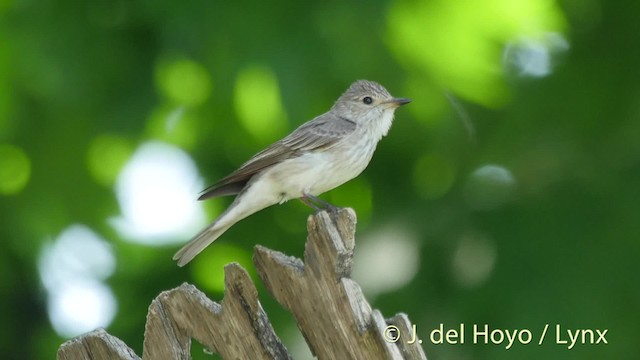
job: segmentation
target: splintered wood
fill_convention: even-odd
[[[408,342],[403,339],[395,342],[389,334],[390,326],[403,334],[412,333],[412,326],[406,314],[399,314],[385,321],[379,310],[373,310],[364,297],[358,284],[350,278],[355,242],[354,238],[356,217],[352,209],[338,209],[334,211],[322,211],[308,218],[308,234],[303,261],[257,245],[254,255],[254,264],[261,279],[273,297],[293,315],[313,354],[319,359],[427,359],[419,341]],[[192,285],[184,284],[177,288],[161,293],[150,305],[145,329],[143,359],[190,359],[191,338],[225,359],[291,359],[290,354],[275,333],[258,299],[257,290],[245,270],[236,263],[225,266],[225,294],[220,304],[210,300]],[[98,330],[68,341],[58,349],[58,359],[138,359],[137,355],[121,341],[102,330]]]

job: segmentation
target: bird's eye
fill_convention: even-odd
[[[364,97],[362,101],[363,101],[363,103],[368,105],[372,103],[373,101],[373,99],[369,96],[365,96],[367,97]]]

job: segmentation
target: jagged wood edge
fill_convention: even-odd
[[[57,360],[110,360],[114,359],[123,360],[139,360],[140,358],[123,342],[120,339],[109,334],[103,329],[97,329],[81,336],[67,341],[60,346],[57,353]]]
[[[427,359],[418,342],[412,344],[387,342],[384,333],[388,323],[397,326],[401,333],[408,334],[412,327],[406,315],[400,314],[386,321],[378,310],[372,310],[362,294],[360,287],[350,277],[354,246],[355,216],[352,209],[343,209],[335,213],[320,212],[308,219],[309,237],[306,245],[304,261],[258,246],[254,255],[254,262],[263,281],[274,297],[294,315],[312,351],[320,359],[342,358],[361,359]],[[191,285],[185,284],[175,289],[161,293],[150,305],[145,334],[143,359],[189,359],[191,337],[226,358],[291,359],[290,355],[275,334],[257,298],[257,292],[246,271],[237,264],[225,266],[226,293],[221,305],[211,301],[201,292]],[[121,341],[102,330],[98,330],[67,342],[58,350],[58,359],[139,359],[136,354]],[[301,283],[309,296],[306,301],[314,302],[308,315],[295,310],[305,303],[304,293],[294,291],[291,297],[277,297],[288,288],[301,290]],[[199,315],[185,314],[184,309],[199,308]],[[212,327],[216,323],[223,325],[219,335]],[[202,328],[191,329],[191,324],[201,324]],[[335,296],[326,296],[327,290]],[[317,325],[324,322],[325,327]]]
[[[398,341],[396,342],[405,359],[426,359],[426,355],[421,345],[422,342],[417,335],[417,332],[415,328],[411,323],[407,315],[403,313],[399,313],[391,318],[385,320],[388,325],[393,325],[397,327],[400,333]],[[413,341],[416,343],[408,343]]]
[[[255,249],[253,260],[259,275],[267,289],[278,302],[294,315],[297,323],[313,354],[319,359],[427,359],[419,343],[403,344],[386,341],[385,330],[388,325],[378,310],[373,310],[364,297],[358,284],[350,278],[355,242],[354,238],[356,219],[355,212],[351,209],[338,209],[334,211],[322,211],[309,217],[308,222],[308,237],[305,248],[304,261],[258,245]],[[410,322],[405,325],[411,328]]]
[[[290,354],[275,333],[266,314],[259,303],[255,286],[244,269],[235,263],[225,266],[225,293],[221,304],[212,301],[203,293],[192,285],[185,283],[174,289],[163,292],[154,299],[149,307],[145,329],[143,352],[143,359],[191,359],[190,349],[192,337],[205,347],[227,359],[245,358],[249,359],[291,359]],[[109,360],[113,359],[128,360],[140,359],[126,344],[119,339],[100,329],[65,342],[59,349],[57,356],[59,360],[92,359]]]
[[[149,310],[145,332],[143,359],[190,359],[190,339],[195,339],[208,349],[226,359],[244,358],[261,359],[291,359],[287,350],[275,333],[257,297],[257,290],[245,270],[237,262],[225,266],[225,295],[220,305],[212,301],[192,285],[184,284],[176,289],[161,293],[152,303]]]

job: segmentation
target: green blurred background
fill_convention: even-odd
[[[371,302],[387,316],[405,311],[417,326],[429,359],[636,359],[640,357],[640,291],[638,264],[640,247],[640,2],[580,0],[487,0],[322,1],[55,1],[1,0],[0,13],[0,351],[6,359],[50,359],[64,340],[102,326],[141,354],[146,310],[154,296],[187,280],[218,301],[222,298],[222,267],[237,260],[256,278],[250,258],[255,243],[301,257],[309,209],[295,201],[263,211],[239,223],[186,268],[177,268],[170,256],[229,203],[228,198],[196,203],[198,191],[221,178],[265,146],[325,110],[352,81],[363,78],[382,82],[394,96],[412,97],[413,103],[398,110],[390,135],[381,142],[370,166],[359,178],[323,196],[337,205],[354,207],[358,215],[355,277]],[[443,323],[445,328],[488,324],[492,328],[531,330],[533,343],[505,349],[505,344],[433,345],[428,333]],[[279,335],[298,359],[310,357],[292,320],[259,284],[260,298]],[[557,345],[551,332],[542,346],[536,344],[545,324],[571,329],[608,329],[606,345]],[[195,359],[212,358],[194,345]]]

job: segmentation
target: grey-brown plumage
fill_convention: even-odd
[[[360,80],[353,83],[338,99],[329,111],[302,125],[289,135],[258,153],[238,169],[203,192],[199,200],[229,195],[237,195],[232,204],[212,223],[175,254],[174,259],[182,267],[236,222],[271,205],[284,202],[292,198],[299,198],[308,204],[318,195],[334,188],[359,175],[368,164],[379,140],[386,135],[392,123],[394,111],[398,106],[408,103],[409,99],[392,97],[386,89],[376,82]]]

